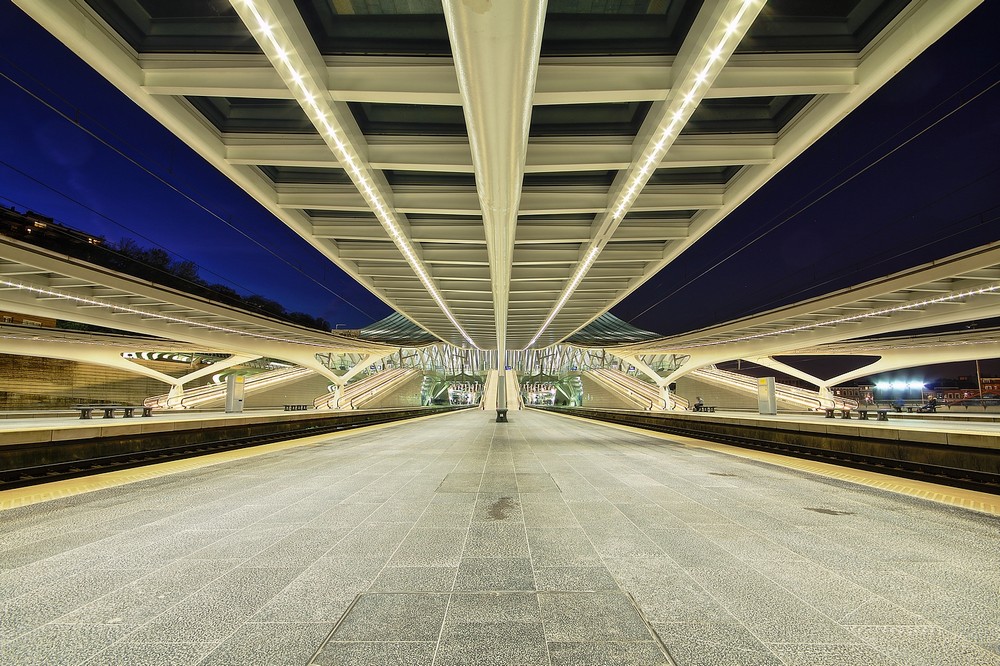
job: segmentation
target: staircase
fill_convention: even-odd
[[[523,409],[523,400],[516,372],[513,370],[506,370],[506,393],[507,407],[509,411],[515,411]]]
[[[858,409],[858,401],[834,396],[821,396],[817,391],[776,383],[775,387],[777,400],[791,406],[816,411],[832,408]],[[711,367],[707,367],[691,372],[690,376],[711,384],[732,390],[752,394],[755,398],[758,394],[758,382],[757,378]]]
[[[515,411],[523,409],[523,401],[515,370],[506,370],[504,378],[508,411]],[[499,370],[489,370],[487,377],[480,406],[481,410],[496,410],[497,396],[499,384]]]
[[[169,393],[150,397],[144,400],[143,405],[157,409],[189,409],[206,405],[213,402],[224,403],[226,395],[226,383],[212,383],[199,387],[185,390],[182,396],[169,397]],[[252,375],[247,377],[244,384],[244,396],[278,387],[283,384],[299,381],[315,374],[313,370],[301,367],[289,367]]]
[[[339,393],[331,392],[317,398],[314,402],[314,408],[324,410],[347,409],[360,409],[366,404],[405,383],[420,372],[411,368],[392,368],[351,383],[341,389]]]
[[[634,409],[649,410],[663,410],[666,406],[662,393],[658,387],[616,370],[606,369],[595,369],[584,372],[584,376],[598,384]]]
[[[482,410],[492,409],[496,409],[498,386],[498,370],[488,371],[483,393],[479,408]]]

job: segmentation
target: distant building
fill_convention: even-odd
[[[30,211],[21,213],[11,208],[0,207],[0,235],[22,240],[46,247],[57,248],[61,245],[100,245],[105,242],[102,237],[89,234],[55,222],[52,218]]]
[[[1000,393],[1000,377],[981,377],[982,389],[984,393]]]
[[[56,320],[48,318],[9,312],[0,311],[0,324],[6,324],[27,326],[46,327],[52,328],[56,327]]]

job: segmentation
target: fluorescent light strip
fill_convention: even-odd
[[[258,41],[273,61],[277,60],[286,75],[286,83],[298,102],[347,172],[358,190],[432,298],[454,327],[471,346],[479,348],[450,311],[443,297],[415,252],[414,248],[402,230],[398,221],[342,129],[332,119],[336,117],[327,97],[328,91],[321,89],[307,72],[291,41],[286,38],[287,44],[281,43],[275,29],[261,13],[254,0],[231,0],[232,4],[242,3],[251,14],[263,39]]]
[[[596,259],[600,252],[600,249],[595,247],[588,252],[584,259],[578,266],[572,278],[564,290],[556,304],[538,331],[528,344],[520,351],[524,351],[533,346],[544,331],[550,324],[567,301]]]
[[[59,337],[55,338],[48,338],[37,336],[0,335],[0,339],[22,341],[36,343],[51,343],[58,344],[105,347],[116,350],[121,350],[125,345],[108,342],[86,340],[80,339],[63,338]],[[131,352],[121,352],[122,354]]]
[[[721,345],[799,332],[824,327],[857,321],[903,311],[918,309],[931,305],[954,301],[973,296],[1000,291],[1000,283],[987,287],[959,292],[940,297],[888,308],[879,309],[856,315],[773,331],[724,340],[687,345],[678,348],[687,349]]]
[[[836,348],[835,351],[842,351],[845,353],[854,353],[880,351],[915,350],[925,350],[929,348],[946,347],[956,347],[976,345],[996,345],[1000,340],[993,339],[993,340],[947,341],[929,341],[924,343],[920,343],[907,345],[891,345],[874,346],[870,345],[858,346],[852,346],[844,348]]]
[[[762,4],[766,0],[744,0],[732,18],[725,22],[725,28],[716,29],[716,38],[705,43],[695,62],[702,62],[701,67],[689,70],[668,104],[662,120],[642,152],[645,156],[637,169],[633,168],[627,180],[627,185],[610,208],[612,221],[617,224],[622,220],[685,125],[724,66],[729,57],[723,58],[724,53],[732,54],[751,22],[745,18],[751,7]],[[581,263],[552,311],[526,348],[534,345],[564,305],[607,242],[607,238],[593,241],[587,255],[590,263]]]
[[[142,310],[135,308],[107,303],[99,300],[67,294],[31,285],[4,280],[0,280],[0,285],[51,297],[73,301],[77,303],[105,308],[118,312],[133,314],[148,318],[187,325],[193,327],[271,341],[329,349],[331,345],[271,336],[179,318]]]

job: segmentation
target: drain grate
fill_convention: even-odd
[[[547,666],[551,663],[609,663],[641,666],[670,666],[674,665],[660,639],[627,592],[546,591],[542,592],[364,592],[356,598],[309,661],[310,666],[349,664],[353,666],[420,665],[448,666],[462,664],[517,664],[521,666]]]

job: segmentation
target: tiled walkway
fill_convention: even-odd
[[[473,411],[388,428],[0,512],[0,664],[105,664],[361,665],[480,664],[649,666],[665,663],[660,640],[678,665],[855,664],[1000,665],[1000,519],[595,424],[537,412],[513,413],[510,424],[493,424],[488,413]]]

